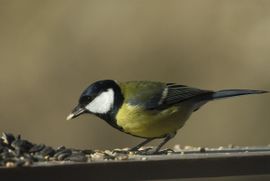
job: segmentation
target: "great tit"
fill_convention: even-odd
[[[199,109],[203,105],[210,101],[224,98],[250,94],[258,94],[265,93],[268,91],[241,89],[230,89],[217,91],[205,90],[178,84],[148,81],[138,81],[120,82],[112,80],[102,80],[93,83],[83,91],[79,99],[78,104],[67,117],[67,121],[85,113],[93,114],[104,120],[113,127],[125,133],[138,137],[145,138],[143,142],[130,149],[130,151],[135,151],[151,141],[158,138],[163,138],[163,140],[156,148],[152,150],[152,153],[157,153],[163,145],[176,135],[176,133],[185,123],[192,113]]]

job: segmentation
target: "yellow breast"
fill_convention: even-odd
[[[123,104],[121,108],[116,115],[117,125],[123,128],[125,132],[136,136],[148,138],[158,137],[162,137],[165,135],[176,131],[183,126],[185,122],[188,118],[192,112],[189,106],[185,105],[179,106],[174,106],[169,108],[162,111],[149,110],[145,111],[140,107],[127,104]]]

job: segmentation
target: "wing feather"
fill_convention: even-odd
[[[167,85],[166,83],[167,95],[163,97],[163,100],[159,101],[159,104],[151,104],[151,107],[147,107],[147,109],[165,109],[173,105],[178,104],[184,101],[194,98],[198,98],[198,100],[203,97],[208,95],[213,92],[212,91],[204,90],[196,88],[190,87],[184,85],[180,85],[172,83],[168,83]]]
[[[156,110],[165,109],[173,105],[178,104],[184,101],[198,97],[198,101],[206,95],[213,92],[212,91],[204,90],[199,89],[183,85],[179,85],[174,83],[166,83],[146,81],[132,81],[121,84],[122,90],[125,97],[125,102],[132,105],[142,106],[146,109],[151,110]]]

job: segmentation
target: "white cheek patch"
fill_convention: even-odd
[[[85,108],[89,110],[90,112],[95,113],[104,114],[111,110],[112,106],[113,108],[114,100],[114,93],[113,89],[108,89],[107,91],[103,92],[90,102]]]

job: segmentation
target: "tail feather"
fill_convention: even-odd
[[[251,94],[257,94],[268,93],[268,91],[260,90],[256,90],[240,89],[228,89],[226,90],[221,90],[213,93],[212,95],[212,99],[220,99],[224,98],[237,96]]]

